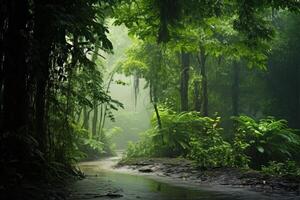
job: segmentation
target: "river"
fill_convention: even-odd
[[[283,198],[282,196],[270,195],[255,192],[240,188],[236,188],[221,186],[197,185],[191,184],[186,181],[173,180],[166,177],[160,177],[152,175],[138,173],[131,170],[123,169],[114,169],[112,166],[116,164],[120,157],[114,157],[97,161],[80,163],[79,166],[86,175],[85,179],[77,181],[71,185],[69,189],[70,193],[69,200],[104,200],[109,199],[132,200],[138,199],[147,200],[227,200],[251,200],[292,199],[296,198],[290,197]]]

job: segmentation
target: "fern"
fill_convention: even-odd
[[[277,120],[273,117],[269,117],[265,119],[262,119],[257,122],[253,119],[247,116],[242,116],[238,117],[233,117],[237,124],[236,134],[234,143],[236,147],[236,149],[241,151],[252,158],[252,163],[255,167],[259,167],[264,164],[272,160],[277,161],[283,161],[287,159],[294,159],[300,149],[300,138],[297,130],[289,128],[286,120]],[[238,143],[244,145],[244,148],[237,147]],[[236,152],[237,154],[242,152]]]

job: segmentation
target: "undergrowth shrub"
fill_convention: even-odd
[[[152,128],[141,135],[141,140],[134,144],[130,143],[128,147],[127,155],[132,157],[151,156],[165,156],[172,157],[187,154],[189,149],[189,136],[192,130],[190,123],[196,116],[194,113],[183,113],[179,114],[175,112],[168,108],[160,107],[160,115],[161,121],[163,125],[162,129],[159,129],[156,123],[157,123],[154,116],[151,121],[152,125]]]
[[[168,156],[166,157],[185,156],[195,160],[200,167],[208,167],[231,166],[233,165],[232,154],[232,149],[229,143],[224,141],[221,135],[222,130],[219,126],[220,118],[218,117],[213,118],[205,117],[201,117],[198,112],[191,112],[177,113],[167,108],[160,107],[160,113],[161,121],[163,126],[161,130],[156,126],[156,119],[152,118],[152,128],[143,134],[140,141],[134,144],[130,142],[127,152],[127,157]]]
[[[120,131],[118,128],[114,128],[107,130],[105,130],[101,136],[91,136],[91,133],[77,124],[72,124],[72,130],[76,138],[74,140],[74,146],[72,152],[73,150],[72,156],[77,160],[90,160],[97,159],[104,156],[109,156],[114,154],[114,145],[112,145],[111,139],[113,135],[118,133]]]
[[[268,164],[268,166],[263,166],[262,168],[262,172],[270,175],[289,176],[300,176],[300,168],[295,161],[289,161],[291,160],[283,162],[270,161]]]
[[[288,159],[294,160],[300,150],[300,138],[297,131],[288,127],[288,124],[286,120],[276,120],[275,118],[271,117],[257,121],[247,116],[241,116],[239,117],[234,117],[236,124],[236,129],[234,143],[234,149],[236,153],[236,162],[242,162],[249,163],[251,167],[255,168],[259,168],[263,165],[265,165],[270,161],[275,161],[282,162]],[[240,157],[244,157],[242,158],[246,160],[241,160]]]
[[[191,138],[190,145],[191,145],[189,157],[197,162],[199,166],[203,168],[220,167],[226,167],[233,166],[234,162],[232,154],[233,154],[233,150],[229,142],[224,141],[221,135],[223,129],[219,127],[220,119],[219,117],[212,118],[206,117],[202,117],[204,118],[199,117],[197,121],[198,124],[197,133],[192,135]]]
[[[300,150],[300,138],[297,134],[297,131],[289,128],[286,120],[277,120],[271,117],[257,121],[247,116],[233,117],[236,126],[234,140],[230,142],[225,141],[222,136],[223,130],[220,126],[220,117],[201,117],[199,113],[193,112],[176,113],[170,109],[163,107],[159,108],[162,125],[162,129],[158,129],[156,118],[152,118],[152,128],[143,134],[140,141],[136,143],[130,143],[127,152],[127,157],[169,157],[184,156],[189,158],[195,160],[199,167],[205,168],[220,167],[236,167],[260,169],[262,165],[266,165],[271,161],[283,162],[287,159],[295,160]]]
[[[154,131],[153,129],[150,129],[141,135],[141,139],[137,142],[136,143],[130,142],[129,141],[126,153],[126,157],[143,157],[154,156],[154,145],[152,141],[151,140],[151,136],[149,135],[153,135],[149,132]]]

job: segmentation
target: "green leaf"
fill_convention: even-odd
[[[264,149],[262,146],[258,146],[256,147],[257,149],[260,153],[264,153],[265,150]]]

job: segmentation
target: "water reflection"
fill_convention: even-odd
[[[86,179],[77,182],[70,187],[71,193],[70,199],[74,200],[91,199],[96,200],[116,198],[122,200],[132,200],[136,199],[151,200],[228,200],[251,200],[255,199],[259,200],[278,199],[283,199],[282,197],[268,196],[262,194],[249,191],[242,189],[235,189],[223,187],[201,186],[197,186],[187,183],[189,182],[178,183],[162,178],[161,179],[151,176],[145,176],[110,170],[108,170],[115,161],[111,159],[112,160],[108,160],[86,163],[81,165],[82,170],[88,175]],[[286,198],[284,199],[295,199],[297,198]]]

